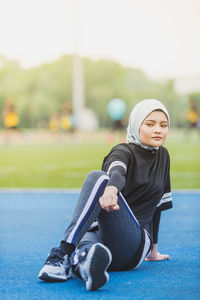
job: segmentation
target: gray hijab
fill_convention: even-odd
[[[126,142],[129,143],[134,143],[142,147],[142,148],[151,150],[154,149],[158,149],[158,147],[154,147],[148,146],[145,145],[140,142],[139,131],[140,127],[144,120],[152,111],[159,110],[163,111],[166,115],[168,119],[168,123],[170,120],[168,112],[164,105],[159,101],[154,99],[145,99],[137,104],[133,109],[130,115],[129,122],[127,129],[127,133]]]

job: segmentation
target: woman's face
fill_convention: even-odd
[[[167,136],[168,132],[168,121],[167,117],[164,112],[160,111],[153,111],[146,117],[141,126],[139,132],[140,140],[142,144],[153,147],[159,147],[163,145]]]

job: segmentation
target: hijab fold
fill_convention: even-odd
[[[145,118],[152,112],[156,110],[160,110],[164,112],[166,115],[168,119],[168,123],[170,123],[170,120],[168,112],[165,106],[159,101],[155,99],[145,99],[137,104],[133,109],[130,115],[129,119],[129,123],[127,129],[127,133],[126,142],[129,143],[133,143],[140,146],[141,147],[148,150],[158,149],[160,147],[153,147],[142,144],[140,140],[139,133],[140,126],[141,126]]]

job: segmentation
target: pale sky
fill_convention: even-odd
[[[140,68],[154,78],[163,78],[167,77],[182,78],[200,76],[200,0],[80,0],[80,32],[79,51],[81,55],[97,59],[103,57],[115,60],[125,65]],[[57,59],[62,55],[74,52],[73,7],[75,0],[0,0],[0,55],[4,55],[9,58],[18,60],[23,67],[29,67],[34,66]]]

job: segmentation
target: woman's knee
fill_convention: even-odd
[[[95,182],[101,177],[103,177],[101,176],[106,177],[104,178],[108,180],[109,178],[109,177],[104,171],[98,170],[93,170],[89,172],[86,178],[86,180],[92,181]]]
[[[82,187],[82,191],[89,191],[95,187],[96,187],[98,191],[99,188],[105,188],[106,185],[109,178],[109,176],[104,172],[99,170],[96,170],[89,172],[84,182]]]

